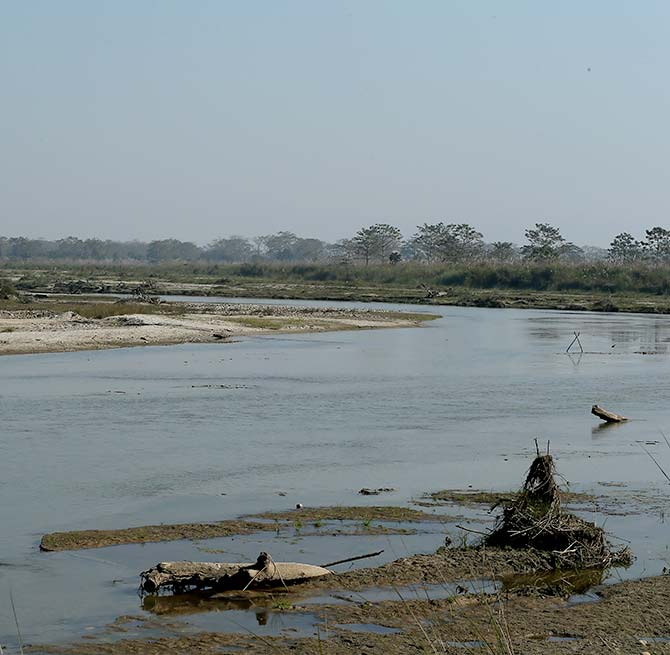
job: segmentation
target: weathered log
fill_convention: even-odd
[[[605,409],[597,405],[592,405],[591,413],[598,417],[607,422],[614,423],[623,422],[628,420],[628,418],[621,415],[616,414]]]
[[[307,581],[307,580],[332,574],[330,570],[315,565],[287,562],[274,562],[266,553],[261,553],[256,563],[165,562],[161,562],[155,567],[141,573],[141,589],[148,593],[156,593],[162,588],[171,588],[173,592],[178,593],[194,590],[208,590],[219,591],[237,589],[282,587]]]

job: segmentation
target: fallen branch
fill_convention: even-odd
[[[461,525],[454,526],[458,529],[471,533],[480,535],[489,536],[489,533],[467,528]]]
[[[624,422],[628,420],[628,418],[624,416],[616,414],[605,409],[596,404],[592,406],[591,413],[605,421],[609,423],[615,423]]]
[[[333,566],[359,560],[374,557],[383,554],[384,550],[379,551],[363,555],[353,557],[337,561],[322,565],[324,569]]]
[[[269,588],[297,584],[311,579],[333,574],[327,568],[307,564],[288,562],[274,562],[267,553],[262,553],[255,563],[170,562],[162,562],[155,567],[140,574],[141,581],[140,590],[146,593],[156,593],[163,588],[171,589],[175,594],[195,590],[211,590],[215,591],[234,590],[245,590],[249,588]]]

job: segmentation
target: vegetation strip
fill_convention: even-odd
[[[385,534],[397,532],[394,528],[387,526],[374,526],[369,523],[375,520],[382,523],[397,522],[429,522],[444,521],[447,517],[399,507],[324,507],[273,513],[269,512],[248,517],[244,519],[205,523],[194,523],[163,525],[151,525],[112,530],[89,530],[51,533],[43,536],[39,548],[44,551],[58,551],[97,548],[117,545],[178,540],[201,540],[270,531],[292,527],[297,530],[309,522],[362,521],[363,527],[341,532],[338,534]],[[398,527],[397,533],[406,534],[407,530]]]
[[[431,500],[438,505],[447,503],[468,506],[473,505],[483,505],[494,506],[512,502],[518,498],[519,492],[507,491],[509,492],[493,492],[474,490],[442,490],[429,493],[423,497]],[[570,504],[580,504],[596,502],[599,498],[591,494],[573,492],[565,491],[561,491],[561,501]]]
[[[385,522],[443,522],[450,518],[442,514],[430,513],[403,507],[389,506],[337,506],[331,507],[304,508],[283,512],[266,512],[252,515],[246,518],[259,519],[264,519],[280,521],[293,521],[297,519],[304,521],[344,521],[375,520]]]
[[[56,300],[82,305],[87,293],[121,293],[145,298],[159,295],[175,295],[404,303],[480,307],[552,309],[575,311],[670,313],[670,289],[667,266],[653,266],[646,264],[619,265],[603,262],[589,264],[464,262],[451,262],[442,264],[409,263],[396,265],[344,266],[337,264],[271,264],[211,265],[195,264],[187,270],[177,266],[107,266],[57,265],[47,270],[23,269],[16,263],[4,268],[5,279],[0,278],[0,309],[43,309]],[[112,311],[111,306],[103,307],[98,296],[96,312]],[[72,308],[83,316],[91,309]],[[133,313],[146,313],[152,309],[139,309]],[[61,303],[61,311],[71,308]],[[78,292],[74,295],[64,295],[73,290]]]

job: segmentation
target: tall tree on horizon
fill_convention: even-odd
[[[528,241],[527,245],[522,246],[521,250],[525,259],[538,262],[554,260],[563,257],[577,259],[581,253],[581,249],[574,244],[565,240],[561,234],[559,229],[547,223],[536,223],[534,228],[530,228],[525,231],[525,236]]]
[[[379,258],[380,262],[384,264],[391,252],[398,249],[402,241],[402,234],[398,228],[384,223],[378,223],[365,228],[361,228],[354,236],[352,240],[355,254],[364,260],[366,267],[372,258]]]
[[[615,236],[610,245],[608,252],[608,257],[611,261],[624,264],[634,262],[642,258],[643,254],[643,243],[636,240],[630,233],[624,232]]]
[[[645,231],[646,237],[642,243],[642,247],[646,255],[653,261],[666,263],[670,261],[670,231],[664,228],[656,226]]]
[[[470,225],[465,223],[444,225],[443,221],[435,224],[425,223],[417,228],[417,232],[413,237],[411,242],[414,252],[427,261],[463,261],[473,259],[483,251],[483,235]]]

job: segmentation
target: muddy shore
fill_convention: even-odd
[[[303,602],[308,589],[263,598],[249,593],[247,605],[259,615],[269,616],[279,608],[284,616],[317,616],[316,637],[293,637],[289,632],[280,636],[258,636],[242,630],[238,632],[202,632],[182,634],[173,626],[175,634],[166,634],[166,623],[157,619],[209,609],[205,605],[212,602],[214,611],[226,610],[225,598],[193,607],[188,603],[161,602],[161,597],[146,606],[156,617],[121,617],[101,633],[88,635],[85,642],[66,645],[34,647],[31,652],[102,655],[124,653],[156,655],[175,652],[232,653],[241,649],[250,653],[326,653],[334,655],[356,653],[445,653],[478,652],[494,654],[631,653],[670,653],[670,619],[665,609],[670,601],[670,576],[658,576],[638,581],[629,581],[595,589],[590,601],[576,603],[568,598],[538,594],[527,595],[504,590],[488,595],[461,589],[442,598],[422,598],[421,590],[405,591],[397,577],[389,590],[396,590],[398,599],[367,602],[364,591],[349,595],[349,602],[338,602],[336,598],[318,605]],[[445,588],[462,579],[430,561],[428,580],[442,579],[439,584]],[[508,552],[506,558],[494,555],[487,563],[489,577],[499,564],[516,569],[516,557]],[[148,633],[146,638],[123,639],[125,623],[137,623]],[[356,587],[346,575],[334,579],[342,593]],[[164,636],[149,635],[157,630],[162,631]],[[477,553],[471,562],[476,565]]]
[[[85,642],[67,645],[35,647],[33,652],[102,655],[125,653],[157,655],[170,652],[233,653],[241,649],[250,653],[385,653],[389,654],[478,652],[509,655],[550,653],[670,653],[670,642],[663,641],[670,633],[670,620],[663,609],[670,600],[670,575],[603,586],[603,571],[554,572],[542,553],[504,548],[450,546],[432,553],[412,555],[383,564],[351,570],[294,587],[290,591],[227,593],[212,596],[146,596],[143,605],[148,614],[120,618],[105,629],[85,636]],[[304,508],[299,511],[266,512],[234,521],[188,526],[148,526],[131,531],[100,531],[56,534],[44,537],[57,550],[149,541],[153,539],[206,538],[209,527],[231,534],[290,525],[300,516],[302,523],[342,521],[376,521],[383,524],[455,520],[449,516],[390,506]],[[194,632],[183,628],[177,619],[194,613],[221,612],[242,607],[266,617],[280,614],[314,626],[315,636],[258,636],[246,630],[227,632]],[[438,506],[447,504],[455,508],[476,505],[484,507],[515,494],[447,490],[425,495]],[[573,493],[568,496],[570,505],[605,501],[590,495]],[[577,603],[574,598],[588,590],[590,595]],[[387,591],[385,599],[374,598],[381,589]],[[132,623],[133,638],[123,638]]]

